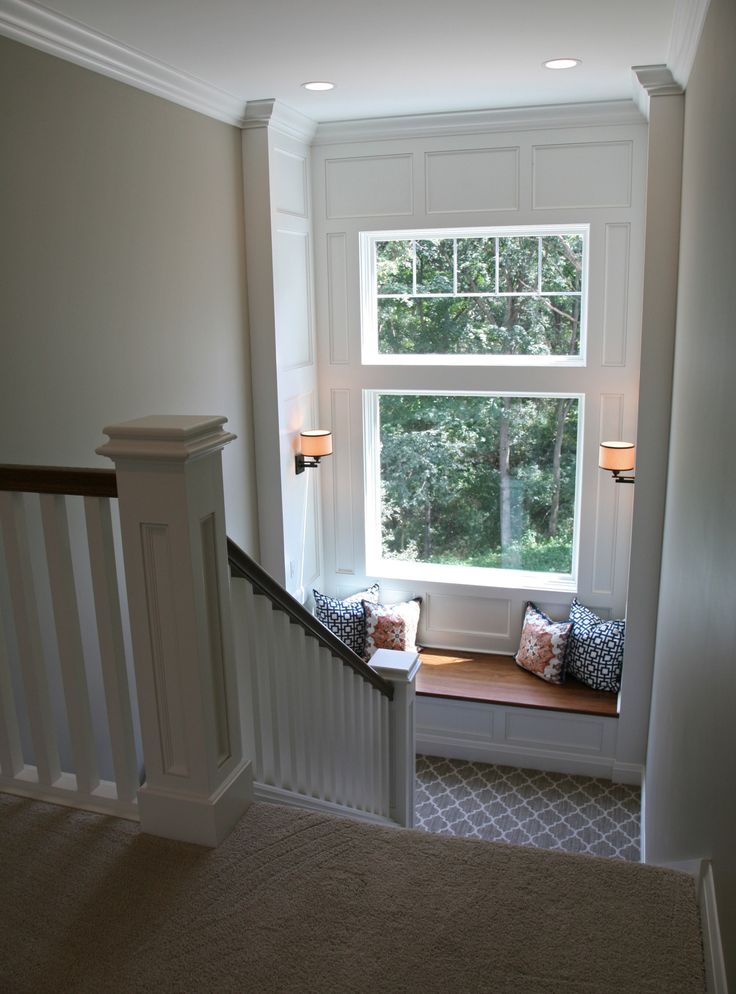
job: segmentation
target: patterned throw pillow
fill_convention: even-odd
[[[520,667],[551,683],[559,684],[563,683],[565,672],[565,655],[572,624],[568,622],[554,622],[545,614],[537,609],[531,602],[527,602],[519,649],[514,659]]]
[[[390,605],[373,604],[364,599],[363,604],[366,627],[366,637],[364,658],[369,661],[378,649],[417,651],[416,638],[420,612],[421,598],[417,597],[409,601]]]
[[[315,617],[359,656],[363,656],[365,648],[366,625],[363,602],[377,602],[379,594],[379,584],[374,584],[367,589],[342,600],[330,597],[314,589],[313,594],[315,601]]]
[[[570,618],[573,627],[568,645],[566,664],[568,673],[594,689],[615,692],[620,689],[621,675],[624,648],[625,620],[604,620],[575,599],[571,605]]]

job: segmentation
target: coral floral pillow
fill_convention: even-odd
[[[523,628],[519,648],[515,660],[519,666],[551,683],[561,684],[564,679],[564,662],[568,639],[573,625],[569,622],[555,623],[545,614],[537,609],[532,603],[527,602]]]
[[[421,598],[416,598],[410,601],[389,605],[374,604],[363,600],[366,623],[366,637],[364,659],[369,660],[379,648],[386,649],[416,651],[416,637],[420,612]]]

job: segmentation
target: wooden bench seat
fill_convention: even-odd
[[[616,693],[593,690],[568,676],[563,686],[551,684],[521,669],[510,656],[428,648],[421,651],[422,666],[417,677],[417,695],[495,704],[508,706],[618,718]]]

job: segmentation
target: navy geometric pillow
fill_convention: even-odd
[[[570,609],[570,620],[573,626],[569,637],[565,659],[566,673],[597,690],[619,692],[624,648],[625,620],[604,620],[574,599]]]
[[[357,654],[362,657],[365,649],[366,623],[362,600],[377,602],[379,590],[378,583],[369,588],[344,600],[338,600],[313,589],[315,604],[315,617]]]

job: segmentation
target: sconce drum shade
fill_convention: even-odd
[[[620,441],[607,441],[600,444],[599,455],[599,468],[613,472],[627,472],[634,469],[635,458],[635,443]]]
[[[329,430],[321,429],[314,429],[300,432],[300,447],[302,456],[319,458],[330,455],[333,451],[332,446],[332,434]]]

